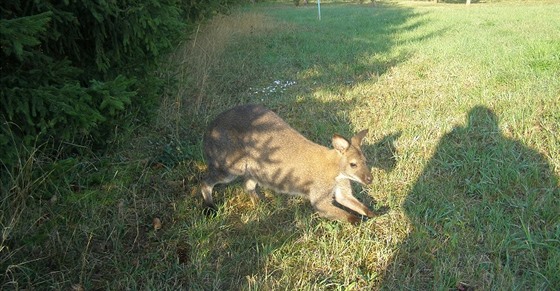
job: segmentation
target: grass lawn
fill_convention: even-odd
[[[21,171],[12,175],[11,185],[4,186],[0,217],[4,233],[0,244],[1,289],[217,289],[346,289],[474,290],[503,289],[559,290],[560,286],[560,47],[560,3],[535,1],[464,5],[409,2],[368,4],[323,3],[319,22],[315,5],[296,7],[292,4],[260,3],[235,10],[229,15],[215,17],[196,31],[162,67],[168,68],[169,88],[152,126],[139,129],[104,156],[83,161],[58,176],[56,167],[38,178],[27,173],[41,166],[42,158],[37,152],[22,153]],[[365,127],[370,129],[362,147],[373,169],[374,182],[367,187],[355,186],[355,195],[379,215],[356,227],[319,218],[307,201],[262,189],[268,200],[255,206],[237,183],[216,187],[214,197],[220,207],[216,217],[204,217],[197,185],[205,170],[200,143],[204,129],[216,114],[234,105],[248,102],[265,104],[311,140],[329,147],[333,132],[349,137]]]

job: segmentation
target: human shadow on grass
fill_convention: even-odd
[[[560,259],[558,225],[559,221],[560,197],[558,180],[543,154],[503,135],[498,126],[498,118],[490,108],[477,106],[469,110],[466,127],[456,127],[442,138],[433,156],[426,166],[402,206],[412,225],[411,231],[398,249],[384,275],[382,286],[389,289],[395,286],[413,290],[452,289],[462,290],[483,289],[547,289],[560,284],[557,270]]]
[[[402,132],[398,131],[399,132],[392,133],[385,136],[374,144],[370,146],[365,146],[364,151],[369,159],[372,166],[383,170],[389,172],[395,168],[396,164],[397,149],[395,144],[399,137],[401,136]]]

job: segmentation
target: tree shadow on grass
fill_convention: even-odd
[[[412,224],[412,231],[398,249],[384,276],[383,287],[391,289],[396,286],[414,290],[447,289],[469,290],[474,289],[547,289],[560,284],[560,279],[557,272],[560,259],[558,225],[559,221],[560,197],[558,180],[544,156],[532,149],[503,135],[498,126],[498,117],[490,109],[483,106],[475,106],[468,114],[466,126],[455,128],[442,138],[434,154],[406,199],[403,207]]]
[[[320,22],[316,18],[316,13],[311,9],[299,9],[289,6],[267,7],[263,13],[268,21],[279,26],[273,31],[238,34],[228,46],[222,56],[228,62],[220,62],[210,70],[208,84],[217,84],[208,90],[208,98],[201,108],[202,112],[216,106],[224,109],[240,103],[263,103],[274,107],[287,106],[291,108],[297,106],[305,106],[307,110],[318,108],[309,108],[306,103],[310,99],[315,99],[317,94],[330,93],[336,95],[342,95],[349,89],[363,82],[374,83],[376,79],[395,66],[407,60],[412,53],[404,49],[395,49],[397,42],[404,43],[419,42],[443,34],[443,30],[427,31],[423,33],[412,33],[408,39],[395,40],[395,35],[405,32],[414,32],[423,26],[427,21],[422,14],[410,8],[387,5],[376,7],[364,5],[327,5],[324,9],[325,16]],[[213,100],[211,95],[229,97],[225,99]],[[335,108],[341,111],[349,108]]]

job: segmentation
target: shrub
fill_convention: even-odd
[[[28,1],[6,0],[1,3],[0,38],[2,65],[0,69],[0,150],[3,154],[2,160],[5,165],[13,164],[17,157],[15,147],[50,140],[92,145],[103,149],[114,127],[136,118],[130,114],[140,112],[139,116],[149,116],[161,92],[163,82],[158,77],[156,65],[159,58],[169,52],[188,26],[232,4],[232,0],[196,1],[164,0],[88,1]]]

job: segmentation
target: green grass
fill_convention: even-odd
[[[21,154],[22,165],[2,184],[0,266],[3,272],[2,289],[242,289],[414,289],[520,289],[557,290],[560,286],[560,46],[560,4],[551,2],[457,5],[410,2],[387,4],[323,4],[321,21],[317,20],[316,7],[264,3],[248,6],[207,22],[169,59],[169,87],[154,123],[122,141],[107,155],[93,159],[79,158],[49,166],[38,150]],[[217,113],[234,105],[249,102],[264,103],[310,139],[327,146],[334,132],[348,136],[364,128],[371,129],[363,147],[373,169],[374,183],[368,187],[355,186],[356,196],[380,215],[356,227],[318,218],[305,200],[264,191],[267,201],[254,206],[238,184],[216,187],[215,198],[220,206],[217,217],[204,217],[197,185],[205,170],[200,141],[206,125]],[[162,220],[162,229],[156,230],[151,223],[155,217]]]

